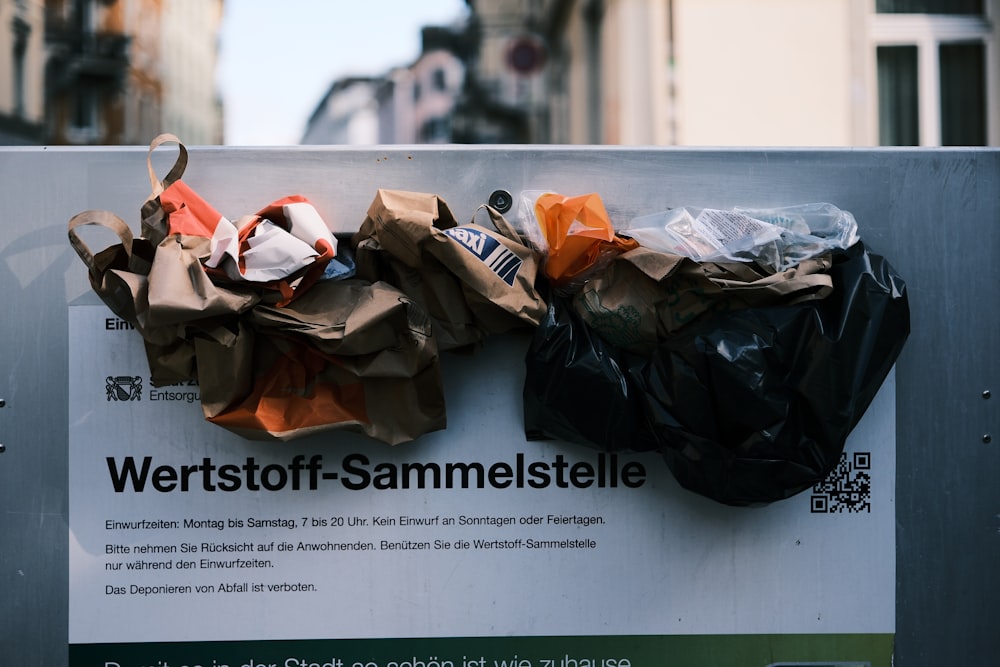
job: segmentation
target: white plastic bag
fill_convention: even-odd
[[[633,219],[623,232],[650,249],[682,255],[698,261],[754,261],[777,272],[796,266],[800,262],[836,248],[846,249],[858,241],[857,224],[852,214],[828,203],[811,203],[800,205],[763,209],[737,207],[730,210],[710,209],[685,206]]]

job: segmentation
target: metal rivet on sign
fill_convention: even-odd
[[[511,209],[513,201],[510,193],[504,190],[495,190],[490,196],[489,201],[489,205],[501,213],[505,213]]]
[[[990,434],[983,434],[982,439],[983,443],[989,444],[990,443],[992,439]]]
[[[983,390],[982,395],[983,399],[989,399],[991,396],[991,391],[989,390]]]

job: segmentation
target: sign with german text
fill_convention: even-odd
[[[70,307],[69,567],[69,653],[71,666],[138,667],[624,667],[632,665],[799,664],[890,665],[895,619],[895,445],[894,376],[890,377],[849,441],[841,466],[823,485],[765,508],[728,508],[679,488],[658,454],[608,453],[562,442],[525,440],[521,411],[525,335],[495,336],[473,355],[443,358],[449,427],[395,448],[347,432],[331,432],[285,443],[248,441],[203,420],[196,382],[158,388],[150,383],[141,338],[99,304]]]

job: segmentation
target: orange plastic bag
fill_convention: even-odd
[[[538,197],[535,204],[535,212],[548,246],[548,253],[544,261],[543,272],[554,284],[562,286],[583,281],[590,272],[599,268],[614,256],[639,247],[637,241],[617,236],[599,194],[594,193],[571,197],[553,193],[547,193]]]

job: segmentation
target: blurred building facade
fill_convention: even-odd
[[[342,144],[346,145],[451,143],[454,139],[453,124],[455,106],[464,81],[465,69],[459,50],[463,32],[457,29],[426,26],[422,31],[422,53],[411,65],[394,68],[382,77],[346,77],[335,80],[308,120],[301,144]]]
[[[335,80],[308,120],[305,131],[300,143],[310,144],[369,145],[379,143],[379,106],[377,95],[384,82],[379,77],[347,77]]]
[[[222,18],[223,0],[0,0],[0,30],[10,29],[12,49],[0,48],[0,143],[53,144],[146,144],[159,132],[179,133],[190,144],[217,144],[223,142],[222,107],[215,83],[219,28]]]
[[[223,105],[216,78],[219,55],[219,34],[224,12],[224,0],[156,0],[161,6],[159,23],[161,48],[160,75],[163,88],[160,127],[179,136],[189,145],[209,145],[222,144],[224,138]],[[144,130],[137,138],[140,143],[147,144],[154,135]]]
[[[43,7],[37,2],[26,0],[6,0],[0,3],[0,88],[0,145],[39,144],[44,136],[45,96],[44,85],[45,51],[45,18]]]
[[[470,69],[478,106],[519,118],[531,142],[667,145],[1000,145],[1000,0],[699,0],[467,0],[472,14],[470,25],[478,40],[478,59]]]
[[[466,0],[470,11],[467,28],[467,76],[456,112],[456,140],[463,143],[551,143],[552,107],[549,73],[555,72],[551,60],[552,23],[568,7],[548,0]]]
[[[440,44],[435,44],[428,48],[425,32],[425,51],[408,70],[411,78],[409,90],[412,101],[412,126],[415,130],[414,143],[450,143],[453,139],[452,119],[458,93],[461,89],[464,77],[464,65],[454,52]]]

